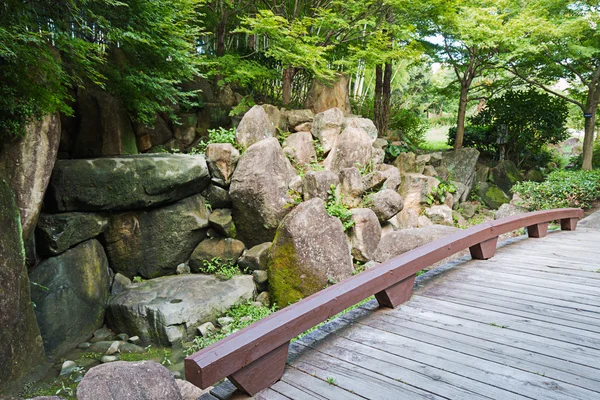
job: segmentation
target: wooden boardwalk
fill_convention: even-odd
[[[495,257],[486,261],[460,260],[437,276],[422,276],[411,300],[396,309],[378,309],[376,301],[372,301],[331,322],[291,345],[286,370],[281,380],[254,397],[258,399],[390,399],[589,399],[600,399],[600,230],[582,228],[574,232],[552,232],[544,239],[514,239],[498,249]],[[217,389],[212,394],[224,399]],[[234,398],[245,398],[237,393]]]

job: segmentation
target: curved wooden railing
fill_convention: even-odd
[[[469,247],[473,259],[488,259],[494,255],[499,235],[526,227],[530,237],[540,238],[546,235],[549,222],[560,220],[562,230],[575,230],[578,220],[584,215],[581,209],[557,209],[522,214],[480,224],[432,242],[396,257],[312,295],[269,316],[186,358],[185,363],[185,375],[187,380],[203,389],[227,377],[241,390],[252,395],[271,385],[281,378],[285,367],[289,343],[291,339],[373,294],[381,306],[396,307],[411,297],[416,272]]]

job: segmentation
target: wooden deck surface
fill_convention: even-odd
[[[485,261],[461,261],[436,277],[424,277],[411,300],[396,309],[378,309],[374,300],[321,328],[291,345],[286,370],[281,380],[254,397],[267,400],[284,399],[503,399],[600,399],[600,230],[580,229],[575,232],[552,232],[544,239],[517,239],[498,249],[495,258]]]

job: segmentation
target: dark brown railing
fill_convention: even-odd
[[[403,254],[314,294],[267,317],[186,358],[185,363],[185,374],[188,381],[202,388],[206,388],[227,377],[241,390],[252,395],[271,385],[281,378],[285,367],[289,343],[291,339],[353,305],[374,294],[381,307],[396,307],[410,298],[416,273],[421,270],[456,253],[469,248],[473,259],[488,259],[494,255],[499,235],[527,227],[529,237],[540,238],[546,236],[549,221],[560,221],[562,230],[575,230],[578,220],[584,215],[581,209],[556,209],[513,216],[480,224],[432,242]]]

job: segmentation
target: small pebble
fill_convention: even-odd
[[[214,326],[212,322],[206,322],[197,328],[200,335],[204,337],[208,337],[209,336],[217,331],[216,327]]]
[[[77,368],[77,364],[73,361],[69,360],[67,360],[63,362],[61,369],[60,376],[66,376],[70,374]]]
[[[128,339],[128,341],[134,344],[139,344],[141,341],[139,337],[137,336],[133,336]]]
[[[103,355],[100,361],[103,363],[106,363],[113,362],[118,360],[118,356],[106,355],[104,357]]]
[[[244,323],[248,323],[253,321],[253,318],[250,316],[245,316],[241,318],[240,317],[240,322]]]
[[[114,341],[105,353],[107,355],[111,355],[116,353],[119,351],[119,347],[120,343],[119,341]]]
[[[122,333],[118,335],[117,334],[116,338],[121,341],[125,341],[124,342],[128,341],[129,337],[127,334],[123,333]]]
[[[90,347],[91,345],[91,343],[87,342],[82,342],[84,343],[80,343],[78,346],[79,349],[86,349]]]
[[[264,304],[260,302],[256,301],[252,303],[252,306],[255,307],[264,307]]]

